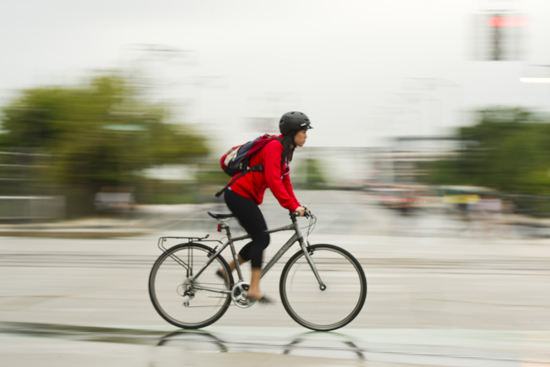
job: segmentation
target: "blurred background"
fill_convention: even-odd
[[[225,151],[266,133],[277,134],[279,117],[290,110],[306,112],[314,126],[304,147],[296,150],[290,176],[299,199],[318,213],[318,238],[348,245],[375,282],[367,301],[370,310],[351,327],[419,330],[424,328],[541,331],[537,334],[496,337],[539,352],[550,350],[548,272],[550,254],[545,239],[550,237],[550,4],[548,0],[426,0],[344,1],[322,0],[234,1],[98,0],[92,2],[25,0],[3,4],[0,19],[0,229],[4,297],[0,304],[6,321],[68,323],[72,325],[165,325],[148,303],[145,276],[158,253],[154,243],[162,233],[205,234],[215,228],[205,210],[227,211],[223,200],[214,196],[228,181],[218,162]],[[287,223],[286,214],[268,192],[263,207],[270,227]],[[286,327],[287,317],[280,306],[281,315],[266,323]],[[73,273],[72,265],[85,253],[88,262]],[[243,316],[224,319],[228,326],[241,325]],[[28,265],[52,273],[30,275]],[[366,337],[370,342],[383,334],[377,332]],[[73,242],[45,238],[79,238]],[[112,269],[99,275],[96,266]],[[440,337],[429,334],[427,344]]]
[[[369,4],[360,1],[341,4],[331,1],[283,1],[271,4],[247,1],[171,2],[100,2],[85,6],[58,0],[45,3],[29,1],[9,5],[0,16],[4,54],[0,66],[0,101],[2,108],[0,138],[0,220],[4,222],[53,221],[105,214],[129,214],[142,204],[180,204],[216,201],[213,195],[228,179],[219,169],[219,157],[228,149],[265,133],[277,133],[279,116],[296,109],[309,115],[314,126],[305,147],[296,153],[292,178],[297,188],[320,190],[359,190],[372,197],[372,203],[410,214],[427,206],[478,218],[513,213],[540,219],[550,213],[548,202],[550,177],[549,134],[550,93],[547,44],[549,4],[544,1],[466,1],[454,4],[425,0],[417,2],[392,1]],[[484,202],[490,191],[491,205]]]

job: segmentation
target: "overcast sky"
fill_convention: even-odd
[[[520,84],[520,76],[550,76],[550,68],[531,66],[535,64],[550,64],[550,0],[505,1],[397,0],[372,1],[358,0],[282,0],[272,1],[250,0],[179,1],[156,0],[98,0],[85,2],[70,0],[3,1],[0,13],[0,102],[3,106],[20,89],[39,85],[73,83],[90,69],[123,67],[142,68],[157,79],[155,98],[164,99],[177,106],[187,122],[199,124],[216,139],[226,137],[236,143],[244,136],[255,136],[264,128],[251,122],[258,118],[276,118],[288,110],[300,110],[309,115],[315,127],[307,143],[315,146],[384,146],[387,136],[441,134],[458,125],[471,123],[470,110],[491,105],[519,105],[550,112],[550,85]],[[528,17],[528,26],[522,29],[524,56],[520,62],[481,62],[472,60],[473,35],[472,15],[494,9],[511,11]],[[161,45],[179,51],[171,53],[146,51],[139,45]]]

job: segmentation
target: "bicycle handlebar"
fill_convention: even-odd
[[[312,214],[310,210],[307,209],[307,206],[304,205],[304,216],[305,218],[309,218]],[[290,214],[292,218],[296,218],[300,216],[300,213],[297,211],[293,212],[290,213]]]

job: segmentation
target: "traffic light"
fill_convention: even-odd
[[[474,33],[473,37],[474,53],[474,59],[481,61],[516,61],[521,59],[524,33],[524,29],[528,24],[528,19],[524,16],[507,12],[493,12],[489,13],[474,15]]]

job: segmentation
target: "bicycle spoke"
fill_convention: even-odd
[[[302,325],[314,330],[332,330],[344,326],[356,317],[364,303],[366,295],[366,280],[359,264],[350,254],[334,246],[328,245],[313,246],[314,251],[310,255],[321,278],[326,288],[322,289],[309,264],[303,253],[298,253],[291,258],[283,271],[280,284],[281,298],[286,309],[292,318]]]
[[[221,268],[230,273],[227,263],[220,257],[216,257],[197,279],[192,280],[193,275],[198,273],[209,260],[210,248],[200,244],[194,244],[179,245],[170,249],[158,259],[152,269],[149,283],[151,300],[161,316],[172,324],[185,328],[196,328],[203,327],[215,321],[225,313],[231,300],[229,293],[232,280],[223,280],[216,276],[215,272]],[[187,265],[187,269],[181,266],[180,261],[184,261]],[[225,290],[226,294],[222,294]]]

